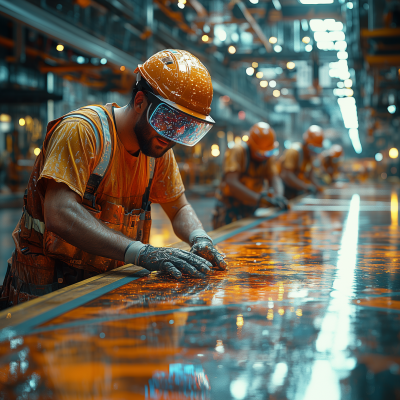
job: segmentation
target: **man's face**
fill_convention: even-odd
[[[167,151],[173,147],[176,143],[165,138],[159,135],[150,125],[147,120],[147,106],[145,110],[142,114],[139,120],[134,127],[134,131],[136,135],[140,148],[143,154],[150,157],[158,158],[163,156]]]

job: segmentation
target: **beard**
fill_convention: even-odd
[[[151,157],[158,158],[162,157],[167,151],[173,147],[176,143],[167,139],[162,138],[170,143],[166,146],[161,146],[158,142],[157,137],[161,137],[158,133],[153,130],[147,121],[147,107],[134,127],[134,132],[137,138],[140,148],[141,152],[147,156]]]

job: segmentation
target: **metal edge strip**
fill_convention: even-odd
[[[147,270],[135,272],[134,275],[125,277],[77,298],[55,307],[37,316],[30,318],[15,326],[3,328],[0,332],[0,343],[17,335],[24,335],[32,332],[33,328],[46,322],[87,303],[109,292],[144,276],[149,274]]]

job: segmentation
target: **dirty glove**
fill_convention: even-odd
[[[282,203],[282,199],[281,201],[280,198],[276,197],[271,197],[266,194],[261,194],[257,205],[256,208],[263,207],[272,207],[283,208],[281,207]]]
[[[277,195],[279,196],[274,196],[273,199],[276,203],[278,205],[276,206],[283,210],[287,210],[289,208],[289,204],[287,199],[283,196],[281,196]]]
[[[311,184],[307,185],[307,191],[314,195],[318,193],[318,189],[315,185]]]
[[[194,254],[199,256],[208,261],[213,265],[215,269],[220,270],[225,270],[227,266],[223,256],[219,252],[213,245],[213,241],[212,240],[203,229],[196,229],[190,234],[189,241],[192,246],[190,252]]]
[[[128,247],[125,253],[125,263],[131,263],[142,267],[150,271],[159,271],[167,273],[178,279],[182,279],[182,273],[197,278],[204,278],[206,274],[210,274],[212,265],[204,259],[196,255],[180,249],[170,248],[154,247],[150,245],[145,245],[140,242],[133,242]]]

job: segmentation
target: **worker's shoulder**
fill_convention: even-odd
[[[234,143],[234,145],[230,148],[227,149],[227,151],[228,155],[234,156],[232,155],[239,156],[245,154],[245,149],[243,145],[239,143]]]

